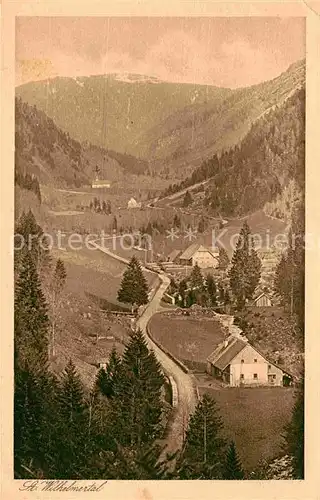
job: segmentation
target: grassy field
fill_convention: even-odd
[[[98,250],[83,248],[80,250],[73,250],[69,249],[64,251],[55,249],[53,253],[56,258],[61,258],[65,264],[68,277],[66,285],[67,291],[79,295],[83,297],[89,294],[113,303],[117,305],[121,305],[117,300],[117,293],[126,265],[107,255]],[[158,284],[158,279],[156,275],[152,273],[146,272],[145,276],[151,289]]]
[[[217,319],[209,318],[194,319],[186,316],[180,316],[175,313],[166,313],[156,314],[150,321],[149,326],[152,337],[176,357],[187,364],[192,367],[194,363],[205,363],[207,358],[224,338],[224,330],[220,323]]]
[[[110,308],[116,308],[123,305],[117,301],[117,293],[125,266],[126,265],[96,250],[84,249],[77,251],[68,250],[64,251],[55,249],[52,253],[55,258],[61,258],[65,265],[67,276],[61,308],[59,315],[57,337],[57,356],[52,368],[59,373],[63,370],[69,358],[73,359],[81,376],[87,387],[92,385],[97,369],[91,364],[107,357],[113,346],[121,353],[130,333],[130,319],[121,317],[109,317],[100,312],[100,305],[107,303]],[[157,276],[151,273],[145,273],[150,287],[157,286]],[[111,338],[99,340],[96,344],[96,335],[103,337],[107,336]]]
[[[248,469],[256,468],[260,459],[271,459],[281,452],[283,428],[289,421],[293,404],[293,388],[232,388],[217,390],[199,385],[199,394],[209,393],[216,401],[220,409],[220,413],[223,419],[225,436],[229,439],[234,439],[244,467]]]

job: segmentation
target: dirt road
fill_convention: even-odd
[[[168,444],[166,451],[171,452],[176,451],[177,448],[181,446],[188,423],[189,416],[194,410],[197,403],[197,399],[193,384],[192,377],[186,373],[169,357],[154,343],[147,333],[147,325],[153,315],[162,309],[160,303],[163,295],[168,287],[170,282],[169,278],[163,273],[154,273],[159,276],[161,283],[148,304],[137,321],[137,326],[144,332],[149,348],[153,349],[158,360],[162,366],[165,373],[169,376],[173,377],[177,387],[178,399],[177,406],[174,411],[173,418],[167,436],[166,440]],[[129,262],[122,257],[120,257],[96,242],[92,242],[93,246],[110,256],[122,262]]]

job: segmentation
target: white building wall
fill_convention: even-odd
[[[215,268],[219,265],[219,261],[209,252],[206,252],[202,251],[200,252],[195,252],[195,253],[192,258],[192,264],[193,266],[197,263],[199,267],[204,269],[207,268]]]
[[[233,359],[230,368],[230,386],[249,385],[268,385],[268,363],[260,354],[256,352],[252,346],[248,345]]]

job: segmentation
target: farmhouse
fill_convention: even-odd
[[[255,348],[246,341],[234,336],[231,336],[221,343],[207,359],[207,372],[232,387],[241,386],[256,386],[260,385],[267,386],[277,386],[290,385],[292,380],[292,376],[268,360]]]
[[[177,263],[180,255],[182,253],[181,250],[175,249],[168,254],[167,259],[168,262]]]
[[[253,306],[258,307],[271,307],[273,304],[273,302],[271,298],[266,292],[261,292],[257,297],[253,299],[252,304]]]
[[[127,208],[130,209],[141,208],[141,202],[137,202],[133,197],[128,201]]]
[[[219,263],[219,252],[217,248],[210,248],[203,245],[199,243],[194,243],[185,250],[180,257],[180,264],[185,265],[195,266],[197,263],[200,268],[214,268],[218,267]]]
[[[109,180],[105,180],[95,179],[92,183],[92,188],[110,188],[111,186],[111,184]]]

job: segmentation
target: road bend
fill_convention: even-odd
[[[165,273],[156,273],[160,280],[160,284],[154,293],[150,301],[144,309],[137,322],[137,325],[145,335],[148,345],[154,352],[166,375],[173,377],[177,387],[178,400],[176,408],[173,411],[173,417],[171,422],[170,422],[166,438],[167,445],[166,452],[170,453],[181,447],[190,415],[194,410],[197,403],[197,398],[192,378],[190,374],[186,373],[163,351],[158,347],[148,335],[147,326],[152,316],[161,310],[161,300],[171,281]],[[114,254],[111,250],[100,245],[96,242],[91,242],[93,246],[108,255],[124,263],[129,261]],[[143,266],[142,269],[153,272]]]

